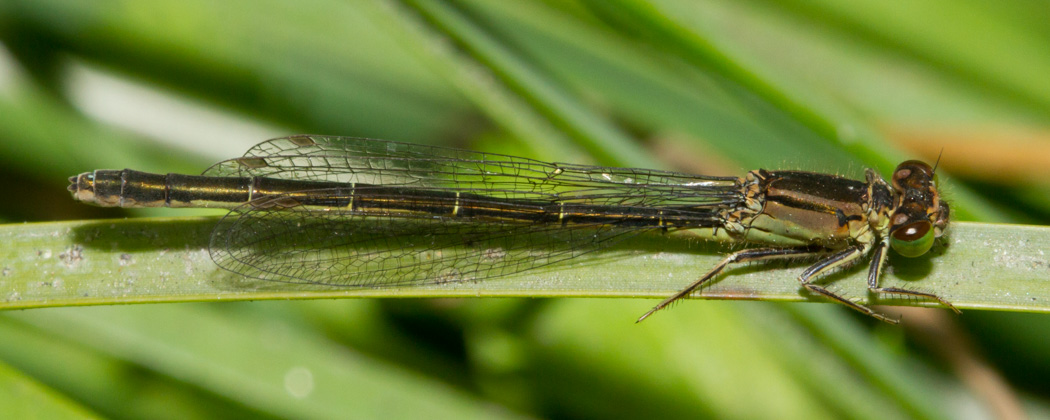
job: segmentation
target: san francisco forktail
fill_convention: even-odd
[[[131,170],[98,170],[71,177],[69,189],[76,200],[104,207],[212,207],[232,210],[215,227],[208,250],[221,268],[249,277],[272,281],[347,287],[397,287],[490,279],[560,262],[610,246],[646,231],[695,231],[711,239],[765,245],[732,252],[701,277],[641,316],[640,320],[699,289],[732,264],[778,260],[817,260],[797,278],[804,289],[886,322],[897,321],[812,282],[819,276],[869,258],[868,289],[875,294],[905,295],[935,301],[955,311],[953,304],[931,293],[878,285],[890,249],[910,258],[925,254],[947,227],[950,209],[937,192],[933,169],[922,161],[908,161],[899,165],[888,183],[870,168],[864,181],[813,172],[753,170],[743,177],[706,176],[655,170],[544,162],[520,157],[359,138],[302,135],[269,140],[253,147],[241,157],[220,162],[198,176],[148,173]]]

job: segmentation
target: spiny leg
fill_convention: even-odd
[[[825,253],[825,248],[809,246],[794,248],[768,248],[746,249],[728,255],[717,264],[707,273],[685,288],[664,300],[640,317],[635,323],[642,321],[657,311],[666,307],[675,301],[687,296],[724,270],[727,265],[737,263],[763,261],[782,259],[793,259],[814,257]]]
[[[888,323],[896,324],[900,321],[878,313],[866,306],[854,302],[819,285],[811,283],[810,279],[831,270],[847,266],[865,254],[869,247],[863,244],[858,244],[847,248],[834,254],[806,269],[798,278],[799,282],[809,291],[820,294],[828,298],[843,304],[851,308]]]
[[[893,287],[879,287],[878,284],[881,273],[887,259],[887,253],[889,246],[889,242],[884,242],[875,250],[869,270],[868,277],[868,289],[873,292],[878,293],[907,295],[936,301],[960,315],[961,311],[945,299],[931,293],[910,290]]]

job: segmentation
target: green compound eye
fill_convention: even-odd
[[[895,230],[891,235],[891,247],[898,253],[907,257],[918,257],[930,250],[934,242],[936,235],[931,223],[927,221],[921,221],[902,226]]]

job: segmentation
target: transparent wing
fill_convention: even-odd
[[[646,230],[611,224],[526,224],[402,214],[364,214],[345,211],[280,210],[271,203],[254,202],[235,209],[220,221],[213,234],[210,249],[213,260],[223,268],[248,277],[273,281],[347,287],[389,287],[472,281],[498,277],[552,264],[595,251]],[[281,201],[283,197],[277,196],[260,200]]]
[[[315,206],[299,206],[292,195],[265,196],[234,210],[218,224],[211,241],[212,258],[222,267],[249,277],[275,281],[355,287],[384,287],[479,280],[507,275],[577,257],[654,227],[637,221],[637,216],[687,219],[692,226],[718,226],[721,211],[743,201],[740,178],[710,177],[644,169],[620,168],[542,162],[524,158],[454,149],[347,137],[295,136],[266,141],[250,149],[243,157],[221,162],[204,173],[211,176],[280,178],[285,179],[353,183],[349,188],[303,191],[314,202],[339,202],[337,195],[349,193],[373,203],[396,203],[410,190],[423,196],[431,208],[502,209],[547,217],[500,217],[486,212],[466,212],[449,214],[399,211],[373,206],[361,211],[352,205],[320,209]],[[588,216],[571,223],[552,222],[572,213]]]
[[[733,205],[740,202],[740,179],[733,177],[714,177],[645,169],[608,167],[544,162],[524,158],[456,149],[368,139],[345,137],[300,135],[269,140],[254,146],[242,157],[221,162],[208,169],[203,175],[235,177],[260,176],[264,177],[439,189],[452,189],[469,192],[498,191],[509,199],[542,195],[560,202],[594,205],[621,205],[647,207],[709,206]]]

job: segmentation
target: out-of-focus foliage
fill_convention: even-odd
[[[865,166],[887,173],[904,158],[937,159],[957,219],[1045,224],[1050,217],[1050,130],[1050,6],[1031,0],[986,1],[635,1],[503,2],[494,0],[344,1],[323,0],[137,1],[9,0],[0,3],[0,39],[8,57],[0,74],[0,218],[9,222],[124,216],[76,204],[64,190],[67,176],[92,169],[129,167],[157,172],[195,172],[262,139],[256,136],[311,132],[452,145],[552,160],[669,168],[711,174],[740,174],[746,169],[784,167],[859,175]],[[41,416],[95,412],[107,417],[493,417],[497,416],[588,417],[698,416],[720,418],[954,418],[1008,413],[1020,401],[1031,416],[1046,415],[1048,364],[1047,316],[969,311],[959,318],[908,314],[903,328],[879,325],[832,305],[690,301],[638,325],[631,324],[649,300],[352,300],[45,309],[0,315],[0,370],[7,379],[0,406],[40,407]],[[122,80],[186,101],[201,114],[174,115],[162,104],[121,93],[123,84],[99,80]],[[1002,370],[1009,388],[989,378],[975,379],[964,359]],[[236,132],[206,116],[216,113],[266,127]],[[997,261],[993,263],[1030,264],[1050,279],[1047,260]],[[931,331],[951,332],[957,340],[927,340]],[[124,289],[116,279],[97,279],[117,295]],[[10,269],[0,262],[0,292]],[[148,123],[180,120],[161,131]]]

